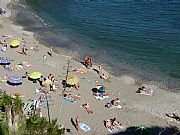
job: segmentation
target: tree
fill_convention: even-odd
[[[13,101],[11,96],[7,95],[7,93],[5,92],[1,95],[0,100],[0,105],[3,106],[1,107],[5,109],[6,116],[6,120],[8,125],[9,131],[10,133],[12,130],[12,112],[11,114],[12,110],[12,107]]]
[[[20,121],[20,116],[22,116],[22,109],[23,105],[22,100],[18,97],[14,98],[13,99],[13,104],[12,108],[13,112],[12,110],[13,114],[13,131],[16,132],[18,131],[18,125]]]
[[[6,113],[6,117],[5,124],[7,121],[9,132],[10,133],[14,132],[15,134],[18,130],[18,125],[20,121],[20,116],[22,116],[22,108],[23,104],[21,99],[18,97],[14,98],[6,94],[8,93],[4,92],[1,96],[0,99],[1,111],[4,110],[5,115]]]
[[[26,128],[28,132],[32,135],[40,135],[38,134],[42,135],[46,132],[48,128],[47,129],[48,125],[48,120],[47,122],[46,118],[42,117],[39,117],[39,116],[35,114],[36,115],[31,116],[28,120],[27,118],[26,124]]]

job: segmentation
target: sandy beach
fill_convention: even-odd
[[[127,76],[123,76],[117,77],[109,74],[110,82],[104,82],[93,69],[98,67],[94,64],[92,69],[87,69],[87,72],[82,74],[73,71],[74,68],[86,68],[78,61],[74,61],[70,56],[66,56],[58,53],[53,52],[53,56],[51,58],[47,53],[49,48],[40,43],[34,36],[33,32],[25,31],[24,32],[23,27],[15,25],[13,23],[10,16],[11,10],[6,7],[9,1],[5,0],[0,2],[7,12],[7,14],[3,17],[0,29],[0,40],[3,41],[2,35],[11,35],[14,37],[6,40],[8,46],[6,52],[0,52],[0,57],[7,57],[13,60],[10,65],[12,67],[23,61],[29,62],[32,66],[26,69],[22,69],[18,71],[5,71],[1,65],[0,70],[0,78],[3,78],[4,74],[23,76],[27,72],[37,71],[42,73],[43,77],[47,77],[51,72],[57,79],[56,86],[57,88],[55,92],[48,93],[51,119],[58,118],[58,125],[64,125],[65,128],[71,129],[72,134],[76,134],[101,135],[110,134],[104,125],[103,121],[111,118],[115,118],[121,122],[127,127],[144,124],[150,126],[168,127],[173,126],[180,128],[180,122],[174,120],[170,118],[166,117],[166,113],[170,113],[177,112],[180,116],[180,94],[161,89],[151,84],[146,84],[154,91],[152,96],[141,95],[136,92],[140,86],[144,83]],[[10,94],[17,93],[24,93],[24,97],[22,97],[23,102],[27,102],[28,99],[35,99],[36,95],[35,90],[40,88],[39,83],[34,83],[26,78],[24,78],[22,85],[16,86],[12,86],[5,83],[0,83],[0,88],[6,91]],[[80,89],[76,90],[75,88],[67,89],[65,90],[71,90],[73,94],[80,95],[83,101],[79,101],[74,104],[67,103],[63,99],[62,93],[64,89],[62,83],[65,79],[69,60],[69,76],[78,76],[80,83]],[[98,100],[93,95],[92,89],[96,87],[97,82],[107,87],[108,87],[109,98],[102,100]],[[27,55],[18,54],[16,50],[21,50],[22,46],[21,44],[18,48],[9,48],[9,42],[13,39],[17,39],[21,40],[23,37],[27,42],[26,48],[28,48]],[[75,119],[78,115],[81,122],[89,126],[91,130],[87,132],[80,130],[79,133],[71,123],[71,118]],[[105,104],[116,98],[120,98],[122,109],[115,108],[113,109],[105,108]],[[80,106],[88,102],[93,111],[93,114],[87,114],[84,109]],[[48,118],[46,105],[41,107],[43,116]],[[118,130],[121,131],[127,130],[126,128]],[[45,54],[46,59],[42,59]],[[49,86],[45,89],[49,90]],[[94,61],[97,58],[93,58]]]

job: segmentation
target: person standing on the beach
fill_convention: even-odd
[[[48,53],[52,58],[52,51],[53,53],[52,47],[51,45],[50,50]]]

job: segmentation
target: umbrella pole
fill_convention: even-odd
[[[47,103],[47,108],[48,116],[49,124],[51,122],[50,115],[49,105],[47,97],[47,93],[45,91]]]
[[[67,79],[69,71],[70,60],[68,60],[68,64],[66,73],[66,77],[65,79],[67,82]],[[65,91],[66,86],[65,88],[64,86],[64,89],[62,93],[66,92]],[[67,83],[66,82],[66,84],[67,84]]]

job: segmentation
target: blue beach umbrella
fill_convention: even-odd
[[[10,64],[11,60],[10,58],[4,57],[0,57],[0,64],[6,65]]]
[[[19,85],[17,84],[22,84],[22,77],[18,76],[9,76],[7,80],[8,83],[10,84]]]

